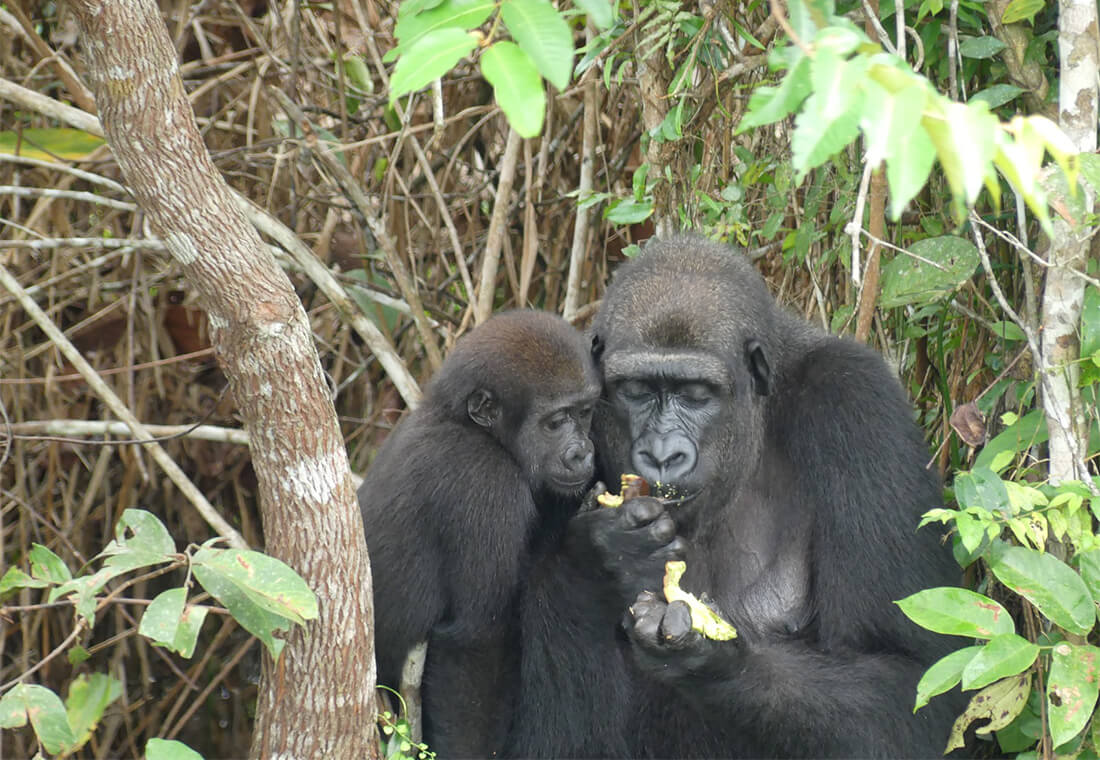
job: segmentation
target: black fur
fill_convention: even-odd
[[[539,519],[562,521],[556,511],[574,508],[592,480],[594,461],[588,432],[600,385],[584,337],[561,319],[545,313],[518,311],[499,314],[460,339],[426,390],[422,404],[396,427],[377,455],[358,492],[372,567],[379,683],[397,688],[406,652],[423,639],[429,642],[423,685],[425,738],[440,757],[483,756],[499,749],[508,728],[518,635],[514,599],[521,577],[528,567],[529,546]]]
[[[614,484],[624,472],[640,473],[676,500],[634,499],[620,508],[580,511],[534,566],[521,604],[523,643],[519,697],[507,754],[517,757],[939,757],[958,706],[941,697],[913,715],[917,678],[953,644],[908,622],[893,602],[925,587],[957,583],[959,572],[934,529],[915,530],[922,513],[940,503],[940,483],[924,464],[930,457],[899,383],[879,356],[862,345],[829,336],[780,310],[747,260],[725,247],[691,235],[653,241],[617,271],[592,328],[606,387],[593,427],[600,478]],[[659,593],[664,562],[672,557],[687,560],[684,589],[709,596],[740,632],[736,640],[716,643],[694,633],[682,602],[667,606]]]

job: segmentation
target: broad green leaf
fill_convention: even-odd
[[[51,603],[64,598],[69,598],[74,605],[77,613],[83,617],[90,625],[94,620],[94,613],[97,602],[96,598],[99,593],[111,579],[123,573],[124,569],[104,567],[93,574],[79,577],[53,588],[47,597],[47,601]]]
[[[282,561],[256,551],[229,549],[213,549],[203,548],[194,555],[193,566],[210,568],[218,572],[269,611],[301,624],[306,620],[316,619],[318,615],[318,605],[316,596],[303,579]]]
[[[1026,337],[1020,327],[1014,323],[1009,321],[995,321],[991,323],[992,331],[998,338],[1009,341],[1023,341]]]
[[[77,749],[82,746],[89,740],[108,706],[122,695],[122,684],[117,678],[101,673],[81,674],[71,683],[66,701],[67,718],[75,739],[72,749]]]
[[[50,585],[48,581],[36,579],[26,573],[18,568],[13,566],[8,569],[0,579],[0,597],[6,593],[23,588],[43,588]]]
[[[293,623],[284,617],[270,613],[251,599],[247,594],[216,570],[197,565],[193,569],[196,578],[206,591],[216,598],[230,613],[240,625],[261,640],[268,649],[273,659],[277,661],[286,641],[274,636],[275,632],[288,630]]]
[[[1091,357],[1091,362],[1082,362],[1079,386],[1085,387],[1100,380],[1100,320],[1100,288],[1086,287],[1083,306],[1080,321],[1080,357]],[[1096,158],[1095,154],[1085,154],[1081,158]],[[1093,186],[1100,192],[1100,183]]]
[[[182,657],[189,659],[193,656],[197,643],[199,633],[210,608],[204,605],[189,604],[184,607],[172,646]]]
[[[867,59],[843,60],[826,50],[820,50],[814,57],[811,70],[812,91],[796,121],[796,128],[791,139],[793,165],[801,177],[852,142],[859,133],[859,120],[863,96],[861,85],[867,66]]]
[[[976,467],[972,471],[960,473],[956,478],[955,485],[955,496],[960,505],[965,508],[976,507],[992,512],[1008,512],[1010,503],[1005,482],[989,469]]]
[[[572,70],[574,53],[571,34],[568,25],[557,10],[546,0],[505,0],[501,6],[501,16],[510,33],[526,54],[530,56],[539,72],[560,91],[568,85]]]
[[[142,615],[138,633],[152,640],[155,644],[171,648],[173,644],[186,601],[187,593],[186,588],[173,588],[165,591],[156,596]]]
[[[1012,0],[1007,6],[1004,11],[1001,19],[1003,24],[1009,24],[1024,21],[1032,21],[1035,15],[1045,7],[1045,0]]]
[[[1009,725],[1026,706],[1031,689],[1031,673],[1010,677],[994,683],[977,693],[972,699],[964,712],[956,721],[952,729],[945,753],[964,746],[964,732],[974,721],[985,719],[990,721],[976,728],[976,733],[981,736],[986,736]]]
[[[897,602],[904,614],[920,626],[938,633],[988,639],[998,635],[1014,632],[1014,623],[1005,609],[997,602],[985,596],[967,589],[952,587],[939,587],[921,591]]]
[[[911,133],[909,143],[903,151],[893,153],[887,162],[886,171],[890,192],[890,215],[893,220],[899,219],[909,201],[916,196],[927,181],[935,161],[936,153],[935,147],[923,129],[917,129]]]
[[[1089,590],[1094,602],[1100,603],[1100,549],[1094,549],[1087,552],[1080,553],[1076,557],[1081,577]]]
[[[417,38],[416,42],[404,50],[393,71],[390,83],[390,103],[405,94],[419,90],[449,71],[478,45],[475,36],[454,26],[429,32]]]
[[[1100,647],[1061,643],[1053,648],[1051,669],[1048,678],[1047,698],[1048,702],[1048,718],[1053,746],[1058,747],[1076,736],[1090,720],[1098,697],[1098,681],[1100,677]]]
[[[1085,153],[1080,156],[1080,167],[1081,173],[1084,178],[1091,186],[1094,192],[1100,193],[1100,155],[1093,153]],[[1094,288],[1093,292],[1097,292]]]
[[[85,159],[106,143],[104,139],[80,130],[68,128],[29,128],[16,131],[0,131],[0,153],[23,156],[48,161],[79,161]]]
[[[914,713],[927,704],[931,698],[949,690],[960,682],[963,670],[966,666],[984,647],[980,646],[970,646],[954,652],[940,659],[927,670],[918,683]]]
[[[72,579],[71,572],[62,560],[54,553],[45,546],[34,543],[28,554],[31,568],[31,575],[35,578],[50,583],[64,583]]]
[[[116,574],[173,560],[173,555],[176,550],[174,541],[161,521],[154,515],[147,511],[138,509],[126,509],[115,526],[115,537],[97,557],[106,558],[105,566],[116,569]]]
[[[968,553],[973,553],[978,549],[986,535],[988,520],[981,520],[969,512],[958,512],[956,519],[956,524],[961,542]]]
[[[796,110],[811,92],[812,88],[809,76],[811,58],[803,57],[788,71],[779,85],[775,87],[759,87],[755,89],[749,99],[747,111],[736,128],[735,134],[740,134],[752,128],[773,123],[787,117]]]
[[[982,188],[996,149],[996,138],[1000,127],[997,118],[989,113],[987,105],[981,102],[973,104],[941,103],[935,113],[926,109],[922,122],[936,148],[937,154],[956,200],[956,205],[972,204],[977,198]]]
[[[603,31],[609,28],[614,22],[615,11],[613,4],[606,0],[576,0],[576,5],[582,9],[599,30]]]
[[[1085,635],[1090,632],[1096,619],[1095,607],[1088,589],[1079,575],[1062,561],[1048,553],[1043,553],[1020,546],[995,546],[990,558],[990,568],[999,581],[1034,604],[1041,613],[1057,625],[1070,632]]]
[[[880,162],[905,154],[908,149],[912,133],[919,128],[927,92],[925,87],[919,83],[907,88],[896,94],[891,94],[872,80],[868,82],[868,93],[860,120],[860,126],[866,138],[866,161],[876,167]]]
[[[952,236],[944,236],[917,241],[908,249],[912,255],[898,254],[883,268],[882,287],[879,303],[882,308],[894,308],[901,305],[934,303],[948,295],[969,280],[980,263],[980,257],[974,245],[963,238]]]
[[[639,223],[649,217],[654,212],[654,205],[652,201],[644,201],[640,202],[627,199],[608,207],[604,214],[604,218],[616,225],[626,225]]]
[[[996,37],[990,36],[985,36],[981,37],[973,37],[964,39],[960,42],[959,49],[960,54],[964,57],[978,59],[982,59],[991,58],[1005,48],[1006,44]]]
[[[203,760],[202,756],[183,743],[175,740],[167,740],[156,738],[150,738],[147,743],[145,749],[146,760]]]
[[[530,58],[519,46],[509,41],[498,41],[482,53],[480,64],[483,75],[493,87],[495,96],[510,123],[522,137],[529,138],[538,135],[543,125],[546,107],[545,91],[539,74]]]
[[[408,3],[402,3],[394,33],[399,42],[398,46],[388,51],[384,59],[388,62],[402,55],[422,37],[429,33],[443,29],[455,29],[466,31],[476,28],[487,20],[495,7],[493,0],[445,0],[432,8],[418,11]]]
[[[962,672],[962,688],[967,690],[982,688],[1000,679],[1020,673],[1032,665],[1039,653],[1039,647],[1014,633],[1009,633],[993,637],[967,665]]]
[[[1014,85],[1004,84],[995,84],[978,92],[971,96],[970,101],[984,101],[990,109],[998,107],[1013,100],[1025,90]]]
[[[1006,429],[989,441],[975,460],[975,469],[982,468],[996,469],[991,466],[994,458],[1002,452],[1007,451],[1017,454],[1034,445],[1047,441],[1048,434],[1044,416],[1041,410],[1033,410],[1009,425]]]
[[[22,683],[16,686],[0,698],[0,728],[13,728],[26,725],[28,717],[38,739],[49,753],[56,754],[73,745],[75,741],[62,700],[51,690],[42,686]]]

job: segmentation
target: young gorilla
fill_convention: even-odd
[[[935,530],[915,530],[922,513],[940,502],[940,484],[925,465],[929,454],[898,381],[880,357],[864,346],[828,335],[778,308],[759,275],[742,256],[725,247],[690,235],[650,242],[637,257],[617,270],[593,325],[593,348],[603,375],[604,393],[593,427],[601,479],[616,484],[623,472],[635,472],[675,493],[675,502],[643,496],[619,507],[580,511],[569,523],[562,542],[537,561],[522,600],[523,650],[521,687],[508,754],[515,757],[934,757],[944,748],[955,710],[945,697],[912,714],[916,683],[923,671],[954,644],[908,622],[893,602],[922,588],[958,582],[959,572]],[[685,603],[666,604],[659,592],[666,559],[687,560],[683,589],[708,594],[740,633],[731,641],[709,641],[693,631]]]
[[[531,311],[501,312],[460,339],[427,388],[421,405],[400,423],[381,448],[358,492],[372,566],[378,682],[397,688],[405,655],[418,641],[429,640],[422,687],[426,741],[440,757],[485,757],[501,748],[511,712],[511,687],[518,654],[518,626],[513,602],[540,522],[564,521],[593,480],[594,456],[588,433],[600,385],[583,335],[555,315]]]

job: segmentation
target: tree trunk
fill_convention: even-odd
[[[1077,218],[1074,225],[1056,216],[1049,254],[1049,263],[1041,309],[1041,372],[1045,374],[1042,386],[1049,433],[1050,475],[1054,483],[1069,479],[1089,479],[1084,463],[1085,428],[1077,383],[1078,375],[1076,361],[1079,355],[1078,329],[1083,305],[1085,283],[1075,272],[1084,270],[1089,250],[1089,229]],[[1059,123],[1081,153],[1096,150],[1098,43],[1097,7],[1094,0],[1061,0],[1059,7],[1059,40],[1060,62]],[[1089,192],[1084,202],[1086,212],[1091,210],[1094,200]]]
[[[209,318],[214,346],[250,435],[253,464],[258,478],[267,550],[299,572],[319,596],[321,617],[306,629],[294,626],[279,662],[273,665],[266,654],[251,756],[359,758],[379,755],[375,725],[371,587],[366,547],[342,439],[306,315],[290,283],[244,216],[210,159],[195,124],[165,25],[153,0],[74,0],[71,6],[77,17],[99,113],[110,145],[137,200],[198,292]]]

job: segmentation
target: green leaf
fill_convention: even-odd
[[[613,5],[607,0],[576,0],[576,5],[582,9],[599,30],[603,31],[611,27],[614,22],[615,10]]]
[[[1035,15],[1045,7],[1045,0],[1012,0],[1007,6],[1004,11],[1001,19],[1003,24],[1009,24],[1024,21],[1032,21]]]
[[[989,722],[975,729],[978,736],[986,736],[1009,725],[1026,707],[1031,688],[1031,674],[1029,672],[1023,675],[1010,677],[994,683],[977,693],[972,699],[965,711],[955,722],[944,754],[965,746],[964,733],[972,722],[986,718]]]
[[[1048,679],[1048,718],[1053,746],[1058,747],[1076,736],[1089,722],[1098,698],[1098,681],[1100,677],[1100,647],[1061,643],[1054,647],[1052,654],[1052,664]]]
[[[510,123],[522,137],[529,138],[538,135],[543,125],[546,107],[545,91],[539,74],[530,58],[519,46],[509,41],[499,41],[483,52],[480,62],[482,73],[493,87],[495,96]]]
[[[866,161],[876,167],[881,161],[904,155],[909,147],[910,136],[919,128],[928,90],[922,83],[915,83],[894,95],[871,80],[868,84],[868,94],[860,120],[860,126],[866,138]]]
[[[1005,482],[990,469],[977,467],[972,471],[960,473],[956,478],[955,485],[955,493],[958,503],[965,508],[977,507],[990,512],[1006,512],[1010,503]]]
[[[975,469],[981,468],[998,469],[991,466],[995,457],[1003,451],[1009,451],[1017,454],[1034,445],[1047,441],[1048,434],[1044,416],[1041,410],[1033,410],[1013,423],[987,443],[975,461]]]
[[[1011,101],[1025,91],[1022,88],[1008,84],[995,84],[978,92],[971,96],[970,101],[982,101],[986,103],[990,109],[998,107]]]
[[[0,153],[14,155],[19,155],[46,161],[79,161],[85,159],[106,143],[104,139],[80,130],[68,128],[29,128],[16,131],[0,131]]]
[[[49,753],[56,754],[73,745],[75,741],[62,700],[50,689],[37,685],[20,683],[0,699],[0,728],[13,728],[24,726],[29,718],[38,739]]]
[[[1009,633],[993,637],[967,665],[962,672],[962,688],[967,690],[982,688],[1000,679],[1020,673],[1029,668],[1039,654],[1039,647],[1014,633]]]
[[[995,546],[990,558],[990,568],[999,581],[1031,602],[1052,622],[1070,632],[1085,635],[1090,632],[1096,619],[1095,607],[1088,589],[1080,576],[1064,563],[1050,554],[1019,546]]]
[[[886,171],[890,192],[890,217],[895,220],[899,219],[909,201],[918,193],[927,181],[935,161],[936,153],[935,147],[923,129],[917,129],[910,134],[910,140],[906,150],[893,153],[887,163]]]
[[[280,561],[257,552],[232,549],[212,549],[204,547],[195,553],[192,562],[194,574],[204,588],[223,603],[240,624],[262,640],[276,660],[284,642],[274,638],[273,632],[289,629],[291,623],[303,624],[305,620],[314,619],[318,616],[317,598],[302,579],[290,568]]]
[[[495,7],[493,0],[445,0],[433,8],[419,11],[413,4],[406,2],[401,4],[394,33],[399,42],[398,46],[388,51],[384,59],[387,63],[402,55],[425,35],[443,29],[457,29],[463,31],[471,30],[481,25],[490,15]]]
[[[102,673],[82,674],[71,683],[66,701],[67,719],[76,740],[70,750],[78,749],[89,741],[107,707],[122,695],[122,684],[118,679]]]
[[[791,139],[792,162],[800,177],[821,164],[853,141],[859,135],[859,120],[863,98],[862,82],[867,68],[867,59],[858,58],[847,62],[826,50],[821,50],[814,56],[811,72],[812,91],[795,123],[796,127]]]
[[[967,589],[952,587],[939,587],[918,592],[897,602],[904,614],[920,626],[938,633],[988,639],[1001,634],[1014,633],[1014,624],[1007,612],[999,603],[985,596]]]
[[[1006,44],[996,37],[990,36],[984,36],[982,37],[972,37],[961,40],[959,47],[960,54],[964,57],[978,59],[986,59],[994,56],[1006,47]]]
[[[147,743],[145,749],[146,760],[203,760],[202,756],[183,743],[175,740],[167,740],[156,738],[150,738]]]
[[[116,574],[173,560],[175,549],[175,542],[161,521],[152,513],[138,509],[126,509],[115,526],[115,537],[97,557],[106,557],[105,566],[114,569]]]
[[[654,212],[654,205],[652,201],[645,201],[639,202],[629,199],[624,199],[605,209],[604,218],[614,224],[619,225],[627,225],[639,223],[649,217]]]
[[[796,110],[812,91],[809,74],[810,68],[810,58],[804,56],[787,73],[777,87],[757,87],[750,97],[747,110],[735,130],[735,135],[739,135],[752,128],[773,123],[787,117]]]
[[[998,119],[988,112],[988,106],[981,102],[968,104],[941,102],[936,112],[930,112],[927,108],[922,122],[935,147],[957,204],[972,204],[977,198],[982,188],[997,146],[997,139],[1000,129]]]
[[[882,308],[895,308],[902,305],[935,303],[951,293],[970,279],[980,262],[978,251],[973,244],[962,238],[951,235],[917,241],[908,248],[912,255],[898,254],[884,267],[882,275],[882,288],[879,303]]]
[[[390,82],[390,103],[405,94],[419,90],[451,70],[457,63],[478,45],[475,36],[458,28],[450,27],[432,31],[420,36],[402,55],[395,67]]]
[[[187,592],[185,588],[177,588],[165,591],[158,595],[147,608],[142,617],[138,633],[153,640],[154,644],[172,649],[185,658],[189,658],[193,655],[199,631],[210,608],[200,605],[186,605]]]
[[[72,579],[71,572],[62,560],[54,553],[45,546],[34,543],[29,553],[29,557],[31,568],[31,575],[35,578],[51,584],[67,582]]]
[[[24,588],[43,588],[50,585],[48,581],[36,579],[16,567],[12,566],[4,574],[0,579],[0,596],[12,591]]]
[[[922,677],[917,686],[917,693],[914,712],[927,704],[931,698],[949,690],[960,682],[963,670],[966,666],[984,647],[978,646],[970,646],[954,652],[942,658],[931,666]]]
[[[1100,603],[1100,549],[1095,549],[1076,555],[1081,577],[1092,596],[1094,602]]]
[[[530,56],[541,75],[559,90],[564,90],[569,82],[573,66],[574,52],[571,33],[567,24],[558,11],[546,0],[505,0],[501,6],[501,16],[509,31],[526,54]]]

